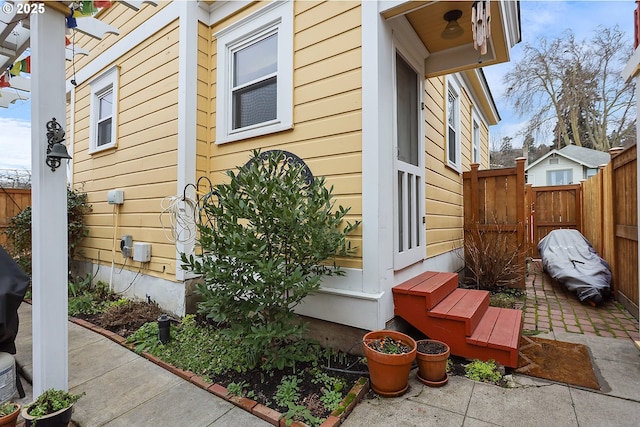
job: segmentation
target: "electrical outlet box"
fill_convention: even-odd
[[[120,242],[120,247],[122,255],[125,259],[131,257],[132,253],[133,244],[131,235],[123,235]]]
[[[151,258],[151,244],[144,242],[135,242],[133,246],[133,260],[140,262],[149,262]]]
[[[108,204],[117,204],[119,205],[124,203],[124,190],[115,189],[113,190],[108,191],[107,198]]]

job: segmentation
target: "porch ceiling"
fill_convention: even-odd
[[[492,0],[490,4],[491,10],[491,36],[488,41],[488,53],[482,56],[473,46],[473,37],[471,29],[471,15],[472,1],[405,1],[393,2],[392,6],[381,11],[381,15],[387,19],[392,19],[402,16],[406,18],[429,52],[429,56],[425,61],[425,71],[426,77],[433,77],[509,61],[510,50],[520,39],[519,2],[498,0]],[[462,17],[457,21],[464,30],[463,34],[457,38],[448,40],[444,39],[440,35],[447,23],[443,17],[446,12],[457,9],[462,10]]]

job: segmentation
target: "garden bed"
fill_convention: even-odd
[[[140,340],[157,341],[157,318],[162,312],[157,305],[139,301],[132,301],[109,308],[105,313],[86,315],[77,315],[81,324],[88,322],[130,341],[127,346],[160,365],[164,365],[194,383],[208,389],[235,404],[253,412],[247,402],[261,405],[277,412],[277,416],[306,423],[310,426],[316,426],[326,422],[335,426],[344,418],[366,391],[368,383],[366,376],[367,369],[363,358],[322,348],[315,361],[296,363],[295,368],[274,369],[266,371],[258,367],[242,371],[230,370],[219,373],[207,369],[207,361],[194,361],[200,356],[195,348],[189,355],[166,355],[173,344],[144,346],[131,344],[132,334]],[[174,321],[171,335],[176,335],[179,323]],[[198,319],[198,327],[212,327]],[[191,336],[187,341],[198,343]],[[222,357],[234,357],[224,353]],[[202,349],[202,354],[211,352]]]

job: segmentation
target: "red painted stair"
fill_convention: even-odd
[[[489,307],[489,291],[471,290],[458,288],[458,275],[454,273],[443,273],[427,271],[393,288],[395,314],[408,322],[430,338],[442,341],[449,345],[452,354],[471,359],[487,360],[492,359],[505,366],[517,368],[518,356],[518,349],[522,328],[522,314],[520,310]]]

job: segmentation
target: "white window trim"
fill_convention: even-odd
[[[471,155],[471,159],[472,163],[481,163],[482,158],[481,151],[481,126],[482,122],[481,122],[475,109],[475,107],[472,112],[472,136]],[[474,158],[474,153],[478,152],[477,153],[477,159]]]
[[[216,144],[226,143],[287,130],[293,128],[293,1],[274,2],[213,35],[217,40],[217,73],[216,96]],[[239,129],[232,129],[232,95],[231,91],[232,75],[232,52],[244,43],[274,31],[278,32],[277,112],[277,116],[275,120],[257,124]]]
[[[462,171],[461,166],[461,138],[462,140],[460,122],[460,102],[461,90],[459,85],[452,78],[447,78],[447,82],[445,94],[445,152],[447,165],[460,173]],[[455,162],[451,161],[449,153],[449,133],[448,129],[449,123],[449,91],[453,91],[456,96],[456,116],[454,122],[454,128],[457,137],[456,144]]]
[[[89,153],[91,154],[100,152],[117,147],[117,130],[118,108],[118,67],[115,66],[104,72],[101,76],[90,82],[91,93],[90,104],[90,136]],[[112,120],[111,124],[112,130],[112,140],[109,144],[105,144],[100,146],[97,145],[97,140],[99,109],[100,106],[98,100],[100,96],[108,90],[112,91],[113,106],[112,109]]]

